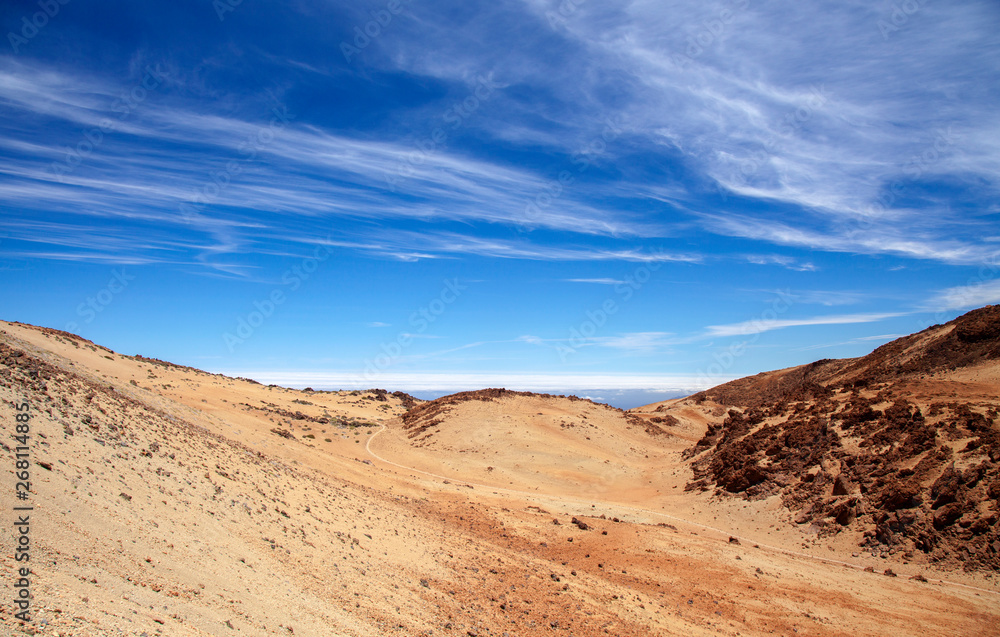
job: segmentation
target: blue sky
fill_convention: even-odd
[[[382,387],[428,393],[484,386],[580,393],[630,406],[644,396],[697,389],[739,376],[826,358],[862,355],[882,343],[1000,299],[1000,6],[995,2],[618,2],[521,0],[488,2],[203,0],[170,2],[4,2],[0,54],[0,279],[2,318],[67,329],[116,349],[271,382],[318,387]]]

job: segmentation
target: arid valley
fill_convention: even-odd
[[[65,332],[13,323],[0,323],[0,413],[6,431],[25,402],[30,416],[32,624],[18,623],[9,604],[2,606],[4,634],[97,635],[460,635],[464,636],[591,635],[995,635],[1000,621],[1000,509],[1000,307],[990,306],[878,348],[872,355],[765,373],[687,397],[625,411],[579,398],[488,389],[423,402],[393,391],[300,391],[212,374],[150,358],[123,355]],[[14,471],[4,471],[2,490],[15,492]],[[5,571],[19,567],[10,549],[4,555]],[[5,521],[4,547],[12,547],[12,526]]]

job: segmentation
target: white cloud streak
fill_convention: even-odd
[[[573,279],[566,279],[567,282],[584,283],[607,285],[617,285],[624,284],[625,281],[609,278],[575,278]]]
[[[984,253],[982,232],[990,223],[957,213],[955,203],[968,194],[934,195],[925,185],[943,182],[977,184],[976,205],[1000,195],[1000,115],[995,108],[995,91],[968,90],[978,77],[995,85],[1000,56],[995,26],[1000,15],[997,5],[988,1],[922,5],[919,18],[886,40],[876,26],[892,9],[857,1],[802,4],[789,1],[766,3],[725,2],[714,4],[639,0],[612,7],[587,6],[571,14],[557,30],[596,55],[588,62],[608,72],[628,73],[634,80],[633,98],[624,117],[636,135],[656,134],[663,148],[679,151],[686,165],[706,176],[717,188],[740,201],[701,216],[703,230],[771,243],[827,251],[885,254],[957,264],[975,263]],[[768,203],[767,219],[752,219],[740,210],[745,201]],[[558,1],[536,0],[528,3],[540,17],[561,10]],[[701,207],[694,192],[674,195],[696,209]],[[783,215],[796,219],[795,227],[779,222]],[[597,91],[596,84],[573,89],[578,92]]]
[[[267,225],[246,220],[244,212],[267,212],[284,218],[282,225],[334,224],[334,219],[505,224],[570,232],[580,236],[620,237],[662,235],[656,224],[591,206],[569,193],[550,205],[526,215],[526,204],[548,185],[546,178],[486,160],[442,151],[419,156],[419,162],[408,162],[415,148],[398,142],[364,140],[328,133],[308,125],[292,123],[270,136],[267,124],[196,112],[165,100],[155,108],[137,108],[133,118],[119,125],[78,168],[57,178],[49,166],[65,158],[64,146],[77,143],[85,129],[97,127],[115,97],[116,85],[0,58],[0,99],[12,108],[54,119],[70,129],[64,144],[51,135],[38,142],[3,141],[22,156],[0,158],[0,173],[7,177],[0,185],[0,200],[9,206],[60,213],[77,218],[116,218],[158,225],[158,240],[196,228],[210,237],[206,243],[231,254],[269,236]],[[201,215],[181,216],[179,206],[194,199],[229,162],[240,167]],[[246,142],[266,133],[269,141],[260,145],[253,160],[247,159]],[[51,241],[51,236],[27,232],[11,238]],[[410,247],[397,251],[407,259],[428,256]],[[510,246],[494,246],[498,252],[521,259]],[[406,167],[407,177],[397,176],[400,166]],[[607,251],[602,258],[615,259],[615,254]],[[538,258],[528,249],[523,258]],[[559,258],[557,252],[542,258]],[[398,181],[391,187],[386,177]]]
[[[743,336],[792,327],[826,325],[835,325],[869,323],[876,322],[905,315],[902,313],[863,313],[857,314],[822,316],[803,319],[797,319],[751,320],[733,324],[708,326],[705,333],[710,337],[722,337]]]
[[[1000,303],[1000,280],[985,280],[967,285],[954,287],[943,290],[927,301],[924,307],[927,311],[942,312],[961,310],[966,310],[983,306]]]
[[[527,0],[514,8],[501,4],[463,23],[460,30],[442,8],[427,7],[395,25],[393,38],[383,38],[365,54],[367,63],[391,72],[473,87],[476,77],[494,72],[502,89],[464,126],[487,141],[569,158],[598,139],[612,117],[621,131],[593,161],[617,177],[602,183],[581,181],[535,214],[525,215],[525,205],[550,185],[554,174],[499,161],[494,155],[448,148],[408,161],[417,149],[407,138],[420,138],[439,115],[420,108],[398,114],[406,130],[365,137],[336,133],[306,122],[293,122],[260,150],[260,157],[213,202],[212,212],[182,222],[176,211],[260,130],[262,123],[193,109],[173,95],[156,95],[108,135],[98,152],[60,183],[46,170],[85,129],[98,125],[125,84],[0,57],[0,102],[10,111],[51,121],[67,137],[14,135],[0,143],[9,152],[0,157],[0,200],[8,207],[161,225],[156,242],[166,244],[187,229],[202,232],[202,262],[253,247],[269,230],[245,223],[248,214],[269,214],[283,225],[363,221],[513,225],[569,233],[582,238],[653,238],[671,235],[670,223],[608,197],[660,203],[670,213],[692,214],[698,231],[811,250],[890,255],[955,264],[980,263],[989,253],[990,202],[1000,198],[1000,114],[995,107],[1000,51],[995,26],[1000,10],[989,0],[923,5],[918,19],[888,40],[876,28],[885,8],[854,0],[805,4],[784,0],[768,3],[631,0],[616,5],[585,4],[550,26],[548,15],[566,7],[555,0]],[[403,259],[441,257],[465,252],[422,249],[412,240],[385,253]],[[541,257],[528,248],[492,246],[509,258],[577,258],[572,246]],[[523,46],[513,50],[501,40],[506,22],[525,24]],[[666,162],[694,177],[682,183],[648,167]],[[769,263],[810,272],[814,263],[763,259]],[[724,194],[724,205],[705,201],[705,190]],[[143,258],[168,261],[178,257],[168,251]],[[545,98],[514,97],[514,86]],[[13,239],[42,240],[41,234],[13,234]],[[617,259],[623,253],[610,250],[598,258]],[[53,250],[47,254],[72,257],[73,250]],[[959,194],[941,194],[941,183]],[[401,164],[408,176],[396,179]]]

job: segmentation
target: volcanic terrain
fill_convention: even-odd
[[[15,567],[13,522],[15,405],[30,406],[31,622],[19,622],[9,600],[0,605],[0,624],[8,634],[95,635],[618,635],[995,635],[1000,621],[997,466],[1000,395],[1000,308],[989,307],[883,346],[867,357],[820,363],[746,378],[688,397],[626,412],[578,398],[489,389],[423,402],[396,391],[297,391],[218,375],[141,356],[121,355],[70,333],[0,322],[0,419],[7,466],[0,489],[10,498],[0,540],[8,595]]]

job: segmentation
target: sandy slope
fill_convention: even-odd
[[[582,401],[516,396],[501,401],[459,405],[431,438],[407,438],[402,398],[370,392],[360,394],[293,391],[122,356],[65,334],[0,322],[0,419],[7,433],[12,426],[14,401],[32,404],[32,555],[35,632],[45,635],[140,635],[471,635],[930,634],[995,634],[1000,607],[994,579],[955,572],[939,573],[892,559],[851,558],[850,547],[828,547],[781,520],[788,515],[773,503],[724,500],[682,489],[692,476],[679,454],[703,434],[713,408],[674,401],[669,435],[656,435],[622,413]],[[776,549],[877,566],[877,574]],[[5,579],[13,567],[11,525],[3,523]],[[13,634],[22,632],[5,602],[0,625]],[[0,493],[13,493],[13,473],[4,470]],[[919,571],[933,581],[925,583],[907,579]],[[934,582],[939,577],[985,590]],[[880,574],[888,566],[902,575],[894,579]]]

